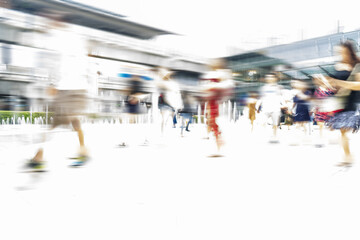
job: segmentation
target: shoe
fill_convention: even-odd
[[[185,131],[190,132],[190,130],[186,129],[185,130]]]
[[[128,147],[128,145],[124,142],[122,143],[117,145],[117,147],[122,148]]]
[[[26,163],[25,168],[28,169],[39,171],[43,170],[45,167],[44,161],[36,161],[33,159],[30,160],[30,161]]]
[[[79,167],[84,165],[89,159],[89,157],[87,156],[77,156],[79,157],[71,158],[77,160],[70,165],[70,166],[75,167]]]
[[[344,156],[343,161],[337,164],[336,165],[336,166],[341,167],[350,167],[352,166],[354,161],[353,156]]]
[[[213,154],[206,157],[213,158],[220,158],[225,156],[221,154]]]
[[[139,145],[141,146],[149,146],[149,142],[150,141],[146,140],[141,144]]]
[[[69,166],[74,167],[79,167],[84,165],[85,163],[85,161],[78,161],[74,162]]]
[[[341,167],[351,167],[352,165],[352,163],[350,162],[341,162],[337,164],[336,165],[336,166]]]
[[[316,148],[321,148],[325,147],[325,145],[320,143],[318,143],[316,144],[315,145]]]

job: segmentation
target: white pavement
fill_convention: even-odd
[[[77,142],[76,135],[68,129],[58,129],[45,144],[45,156],[48,163],[48,173],[18,173],[25,159],[33,155],[42,137],[35,133],[46,129],[2,131],[0,135],[1,158],[0,163],[0,239],[137,239],[176,240],[203,239],[247,239],[287,239],[344,239],[348,240],[359,239],[358,222],[360,215],[360,165],[357,157],[354,167],[347,170],[333,166],[343,157],[339,144],[329,144],[322,148],[315,148],[313,138],[304,138],[293,129],[289,130],[285,127],[280,132],[280,144],[268,144],[270,128],[264,129],[256,124],[254,132],[250,134],[248,121],[242,119],[235,124],[223,124],[222,128],[226,144],[223,158],[210,158],[206,156],[216,152],[213,139],[205,140],[206,133],[204,125],[190,125],[191,133],[185,132],[185,137],[180,138],[180,129],[168,127],[165,136],[161,137],[158,126],[151,125],[89,124],[84,126],[86,142],[91,150],[92,160],[82,168],[68,168],[70,161],[65,158],[75,155]],[[360,156],[360,134],[351,134],[351,146],[355,157]],[[150,142],[149,146],[140,146],[146,129]],[[339,134],[335,132],[328,133],[327,140],[336,141]],[[114,147],[124,141],[130,144],[126,149]],[[300,143],[296,146],[289,146],[296,140]],[[312,136],[319,134],[315,128]]]

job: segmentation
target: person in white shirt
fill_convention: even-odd
[[[167,69],[163,68],[159,68],[157,71],[157,78],[155,81],[155,85],[157,86],[159,94],[160,94],[159,99],[158,105],[161,113],[162,118],[161,129],[161,133],[164,134],[164,128],[169,118],[173,119],[179,110],[183,108],[183,103],[180,88],[178,83],[171,79],[172,72]]]
[[[84,142],[84,136],[78,116],[85,113],[88,101],[87,80],[87,57],[85,40],[75,33],[70,31],[65,23],[61,21],[63,17],[60,15],[52,17],[48,31],[50,37],[48,41],[48,48],[55,51],[57,55],[56,60],[52,62],[51,73],[53,83],[51,85],[49,92],[53,97],[53,109],[54,114],[52,126],[51,130],[61,125],[67,125],[71,124],[74,130],[78,133],[78,137],[80,146],[78,156],[73,158],[76,161],[70,166],[82,166],[89,158],[89,154]],[[41,147],[27,165],[27,166],[34,169],[40,169],[44,167],[43,150]]]
[[[270,118],[272,119],[273,133],[272,138],[274,138],[269,141],[272,143],[278,143],[277,134],[277,130],[280,119],[281,113],[281,109],[284,105],[282,94],[282,87],[277,84],[278,78],[274,73],[270,73],[265,76],[265,80],[266,84],[260,89],[261,98],[257,103],[256,109],[260,110],[260,107],[262,113],[265,118],[264,120],[266,121]]]

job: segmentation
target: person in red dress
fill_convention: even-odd
[[[218,151],[220,151],[220,149],[223,144],[221,133],[217,120],[219,116],[219,104],[227,98],[232,95],[233,84],[231,71],[225,68],[225,61],[222,59],[215,59],[210,64],[210,71],[203,76],[202,78],[205,83],[203,89],[206,94],[207,104],[207,127],[208,133],[213,132],[215,138]],[[219,155],[213,155],[216,156],[221,156]]]

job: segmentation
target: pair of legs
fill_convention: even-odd
[[[278,125],[280,121],[280,112],[265,112],[264,114],[266,117],[266,121],[270,118],[272,119],[272,122],[273,136],[271,137],[276,138],[277,138],[277,133]],[[266,124],[266,122],[264,123]]]
[[[129,124],[137,124],[137,128],[139,131],[135,134],[133,135],[136,135],[136,138],[143,138],[142,141],[144,141],[140,144],[147,145],[149,141],[148,140],[149,123],[146,119],[146,114],[140,113],[128,113],[124,116],[129,119]],[[119,145],[120,147],[124,147],[128,145],[127,143],[123,142],[122,141]]]
[[[254,125],[255,117],[250,117],[251,127],[251,132],[253,132]]]
[[[177,123],[176,114],[174,114],[173,117],[173,128],[175,128]]]
[[[295,125],[296,123],[296,128],[299,129],[299,128],[303,128],[305,134],[306,136],[308,132],[307,129],[306,125],[310,122],[306,121],[302,121],[304,122],[296,122]]]
[[[338,166],[351,166],[353,162],[353,158],[350,151],[349,143],[349,139],[347,135],[347,134],[351,129],[346,128],[342,128],[340,129],[341,135],[341,145],[343,149],[344,153],[344,159],[340,164],[339,162]],[[324,123],[325,122],[321,122],[322,124],[318,126],[321,126],[323,129]]]
[[[325,122],[327,121],[332,117],[338,112],[341,110],[334,110],[336,111],[326,112],[318,112],[315,114],[315,118],[316,122],[319,127],[319,134],[320,138],[324,138],[323,137]]]
[[[317,121],[317,125],[319,126],[319,136],[322,140],[324,134],[324,130],[325,122],[323,121]]]
[[[210,101],[208,106],[209,108],[208,109],[209,115],[208,113],[207,128],[208,134],[211,132],[213,132],[216,140],[216,143],[218,152],[223,144],[223,142],[221,137],[221,133],[218,125],[216,121],[218,116],[219,116],[219,111],[218,113],[219,105],[214,101]]]
[[[345,157],[344,161],[339,164],[339,166],[343,166],[350,165],[353,163],[353,159],[351,154],[350,152],[349,143],[349,139],[347,135],[347,133],[350,131],[347,129],[340,129],[341,135],[341,142],[342,146],[345,156]]]
[[[214,118],[210,118],[208,121],[208,133],[213,132],[216,140],[216,143],[218,152],[223,144],[221,136],[221,132],[220,132],[218,124],[216,123],[216,119]]]
[[[319,119],[320,120],[316,120],[316,123],[319,128],[319,141],[314,145],[317,147],[323,147],[324,145],[324,130],[325,122],[323,120]]]
[[[64,125],[70,124],[71,123],[73,128],[78,134],[78,138],[80,146],[79,155],[82,156],[87,156],[88,154],[86,147],[85,148],[84,135],[83,130],[82,130],[80,121],[78,118],[60,117],[58,118],[60,119],[55,118],[55,121],[53,125],[50,130],[52,130],[59,126]],[[44,149],[40,148],[32,159],[32,161],[37,162],[41,162],[43,161]]]
[[[251,132],[253,132],[254,124],[254,120],[255,122],[256,116],[255,109],[253,109],[249,108],[249,117],[251,124]]]
[[[170,117],[171,117],[173,121],[175,114],[176,116],[176,112],[171,108],[167,106],[164,107],[161,107],[161,113],[162,119],[161,128],[161,132],[162,136],[164,134],[164,130],[167,123]]]
[[[183,133],[184,127],[186,131],[190,131],[189,130],[188,128],[191,121],[192,115],[189,113],[182,113],[180,114],[181,120],[181,136],[183,136]]]

